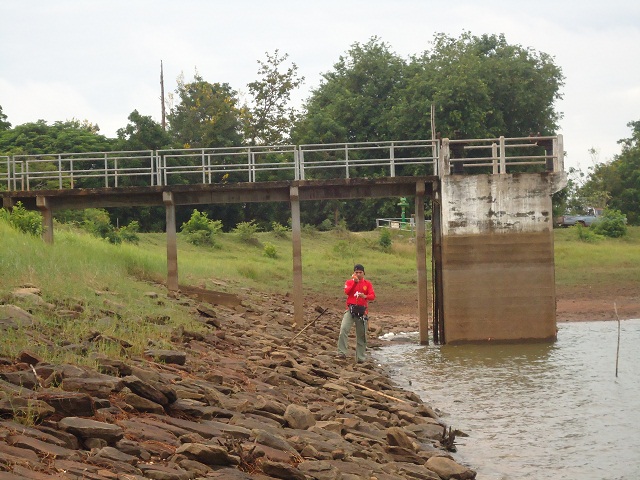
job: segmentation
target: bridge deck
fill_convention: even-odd
[[[47,198],[48,207],[53,210],[136,206],[152,206],[163,205],[163,192],[172,192],[175,205],[219,204],[253,202],[290,202],[290,189],[297,186],[300,201],[338,199],[377,198],[411,196],[416,195],[416,184],[425,185],[425,195],[430,197],[437,187],[438,176],[424,176],[420,177],[388,177],[372,179],[361,178],[262,182],[245,182],[222,184],[206,184],[105,188],[17,191],[5,191],[0,193],[3,199],[3,206],[8,208],[20,201],[27,208],[33,209],[38,208],[37,198]]]

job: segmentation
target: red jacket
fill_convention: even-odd
[[[375,300],[375,292],[372,283],[365,279],[363,279],[356,283],[352,277],[345,282],[344,291],[347,296],[346,304],[348,309],[349,304],[363,305],[368,307],[368,302]],[[364,293],[364,296],[355,297],[356,292]]]

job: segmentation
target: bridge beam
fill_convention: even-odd
[[[163,201],[166,211],[166,223],[167,245],[167,287],[170,292],[176,292],[179,290],[178,277],[177,244],[176,222],[175,205],[174,197],[172,192],[163,192]]]

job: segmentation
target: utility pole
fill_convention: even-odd
[[[166,132],[166,121],[165,100],[164,89],[163,68],[163,64],[161,59],[160,86],[161,84],[161,119],[162,117],[161,124],[164,132],[165,130]]]

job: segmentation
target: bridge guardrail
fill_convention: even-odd
[[[484,173],[510,173],[534,168],[557,172],[564,171],[562,135],[554,136],[535,136],[516,138],[417,140],[374,142],[239,147],[106,152],[0,156],[0,189],[23,190],[165,185],[191,183],[221,183],[334,178],[370,177],[386,172],[388,176],[436,175],[441,177],[445,175],[467,173],[476,168],[484,168]]]
[[[342,170],[341,178],[352,178],[352,173],[365,172],[367,167],[384,167],[389,169],[389,177],[399,176],[404,166],[411,165],[424,165],[426,171],[420,174],[427,175],[436,175],[438,155],[438,140],[409,140],[403,141],[320,144],[307,144],[299,146],[299,152],[301,179],[305,180],[308,174],[312,175],[315,170],[322,170],[325,174],[329,170]],[[415,169],[409,175],[415,175]]]
[[[11,159],[9,156],[0,156],[0,190],[11,190],[11,165],[12,167]]]
[[[501,137],[486,139],[443,139],[441,162],[441,172],[463,173],[465,169],[485,167],[491,167],[493,174],[514,172],[519,167],[542,166],[547,171],[564,171],[562,135],[557,136]]]
[[[172,178],[191,179],[203,184],[222,183],[237,181],[255,182],[273,179],[275,172],[284,172],[284,178],[280,175],[278,179],[299,179],[297,155],[297,149],[295,145],[284,145],[280,146],[251,146],[218,148],[157,150],[156,155],[158,176],[157,180],[160,185],[172,185]]]
[[[154,185],[155,159],[153,151],[148,151],[129,151],[95,152],[48,154],[36,155],[14,155],[12,163],[13,167],[12,182],[15,189],[27,190],[50,189],[112,187],[123,186],[122,182],[129,185],[135,184]]]

